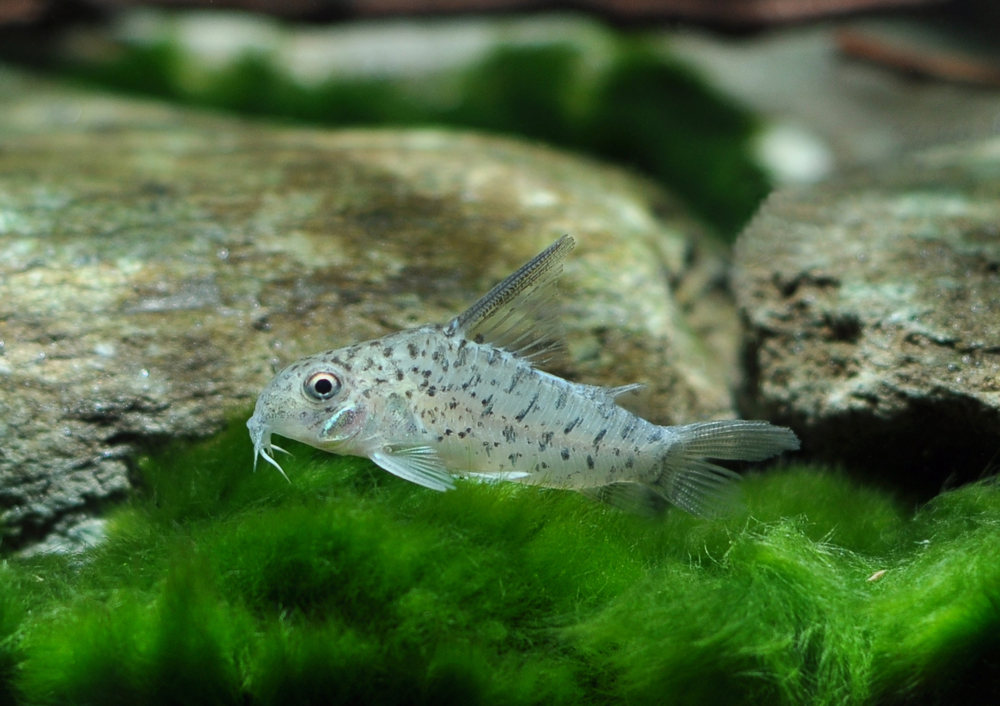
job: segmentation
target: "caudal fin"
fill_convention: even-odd
[[[699,517],[710,517],[722,514],[737,504],[739,494],[738,473],[712,463],[708,459],[759,461],[788,450],[799,449],[799,440],[791,429],[775,426],[763,421],[720,420],[670,428],[669,440],[660,462],[658,476],[651,482],[618,482],[602,486],[580,489],[588,497],[629,512],[650,516],[661,514],[669,502]]]
[[[735,484],[741,477],[734,472],[704,459],[759,461],[788,450],[799,449],[799,440],[791,429],[775,426],[763,421],[733,420],[720,420],[671,428],[676,435],[662,459],[661,472],[650,486],[672,503],[697,516],[704,517],[716,516],[732,506],[738,493],[738,488]]]

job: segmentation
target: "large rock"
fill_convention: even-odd
[[[739,307],[750,328],[748,408],[792,424],[804,438],[805,448],[891,478],[924,492],[935,492],[944,484],[975,478],[1000,462],[1000,160],[1000,142],[991,141],[928,152],[875,173],[858,173],[823,186],[790,190],[771,197],[737,243],[734,281]]]
[[[564,299],[571,358],[554,372],[592,383],[648,382],[648,391],[630,404],[654,421],[672,423],[731,415],[730,393],[735,357],[735,312],[723,294],[724,262],[707,244],[697,245],[696,229],[666,194],[624,172],[538,146],[481,136],[442,132],[335,132],[281,129],[50,85],[8,70],[0,70],[0,495],[10,540],[22,543],[56,529],[66,534],[104,500],[129,490],[129,458],[150,441],[203,436],[221,428],[228,412],[247,410],[276,367],[302,355],[431,321],[444,322],[557,237],[570,232],[579,243],[566,265]]]

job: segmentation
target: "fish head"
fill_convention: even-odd
[[[365,405],[358,386],[348,370],[333,361],[336,351],[301,359],[280,371],[258,396],[254,413],[246,423],[255,449],[254,466],[259,457],[283,471],[272,455],[275,450],[284,451],[270,442],[272,434],[290,438],[324,450],[352,454],[352,442],[364,426],[367,417]]]

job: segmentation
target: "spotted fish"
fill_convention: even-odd
[[[616,398],[640,385],[606,388],[567,381],[535,367],[555,354],[562,344],[553,301],[564,258],[575,242],[566,235],[491,290],[466,311],[444,325],[427,325],[351,346],[304,357],[280,371],[260,395],[247,424],[257,457],[281,469],[273,455],[272,433],[334,453],[366,457],[386,471],[430,489],[444,491],[454,487],[454,476],[573,489],[623,509],[649,514],[661,512],[669,502],[701,517],[715,514],[730,501],[737,474],[705,459],[758,461],[800,446],[793,431],[761,421],[723,420],[676,426],[657,426],[616,405]]]

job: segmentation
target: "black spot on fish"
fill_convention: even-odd
[[[548,464],[545,462],[541,462],[540,465],[541,469],[543,469],[543,470],[548,468]]]
[[[381,343],[377,340],[373,340],[369,342],[368,341],[368,346],[374,348],[374,347],[378,347]]]
[[[419,354],[419,350],[417,346],[412,342],[407,344],[408,353],[411,359],[416,359]]]
[[[432,359],[435,363],[439,360],[441,356],[439,351],[435,350],[432,355]]]
[[[459,433],[458,431],[458,436],[460,439],[464,439],[466,435],[466,432],[462,431],[460,431]]]
[[[404,392],[406,398],[411,399],[412,397],[412,390],[408,390]]]
[[[570,453],[569,449],[565,448],[563,448],[560,453],[562,459],[567,461],[570,457]]]
[[[466,343],[463,339],[459,345],[457,354],[453,364],[456,368],[464,366],[467,362],[469,351],[466,347]]]
[[[493,395],[489,395],[488,397],[483,399],[481,403],[484,407],[489,406],[493,399]]]
[[[509,426],[505,426],[502,432],[504,439],[507,443],[514,443],[517,438],[516,432],[512,426],[508,425]]]
[[[428,369],[424,370],[422,374],[424,378],[428,378],[432,375],[432,371]]]
[[[527,407],[515,416],[515,421],[521,422],[526,416],[534,407],[540,394],[536,392],[530,401]]]
[[[470,397],[474,399],[475,398],[477,397],[477,393],[474,391],[470,393]]]
[[[629,455],[626,459],[624,463],[625,468],[631,469],[634,468],[635,462],[634,456]]]
[[[388,381],[388,379],[382,378],[374,378],[374,382],[377,384],[381,384],[389,382]]]
[[[512,393],[516,386],[518,385],[524,374],[524,370],[522,368],[518,368],[514,373],[512,377],[509,385],[505,391],[507,394]]]
[[[645,443],[653,443],[657,442],[661,440],[663,436],[662,430],[658,428],[654,428],[647,438]]]
[[[630,434],[636,429],[637,423],[634,418],[629,420],[628,424],[625,427],[622,432],[621,437],[623,440],[627,439]]]
[[[458,404],[457,400],[453,400],[448,404],[449,409],[455,409],[458,405]]]
[[[508,457],[510,461],[512,466],[514,466],[518,458],[523,457],[521,453],[514,452],[516,453],[511,453]]]
[[[396,373],[396,379],[401,382],[404,378],[404,374],[402,370],[397,370]]]
[[[443,441],[444,437],[442,435],[438,435],[440,436],[437,436],[437,440],[439,443]]]
[[[436,386],[431,385],[428,389],[426,394],[430,397],[434,397],[436,393]]]
[[[582,417],[578,416],[564,428],[564,434],[569,434],[581,421]]]
[[[371,393],[371,389],[366,389],[362,392],[362,396],[367,399],[370,398]]]
[[[593,441],[593,445],[596,447],[602,440],[605,436],[607,432],[607,428],[600,431],[596,436]]]
[[[559,410],[564,408],[567,402],[568,398],[568,392],[566,389],[562,389],[557,397],[555,404],[555,409]]]
[[[484,335],[481,333],[475,336],[473,340],[478,344],[480,344],[484,343],[485,339]]]
[[[390,346],[388,346],[383,349],[382,353],[384,357],[391,357],[393,353],[393,348]]]
[[[554,432],[549,432],[544,433],[539,444],[539,451],[544,452],[548,446],[554,436]]]
[[[500,446],[500,442],[493,442],[494,449],[495,448]]]
[[[453,431],[449,428],[446,428],[445,433],[446,436],[448,436],[452,435]]]
[[[594,469],[595,465],[594,460],[592,456],[588,454],[587,457],[587,463],[588,469]]]

